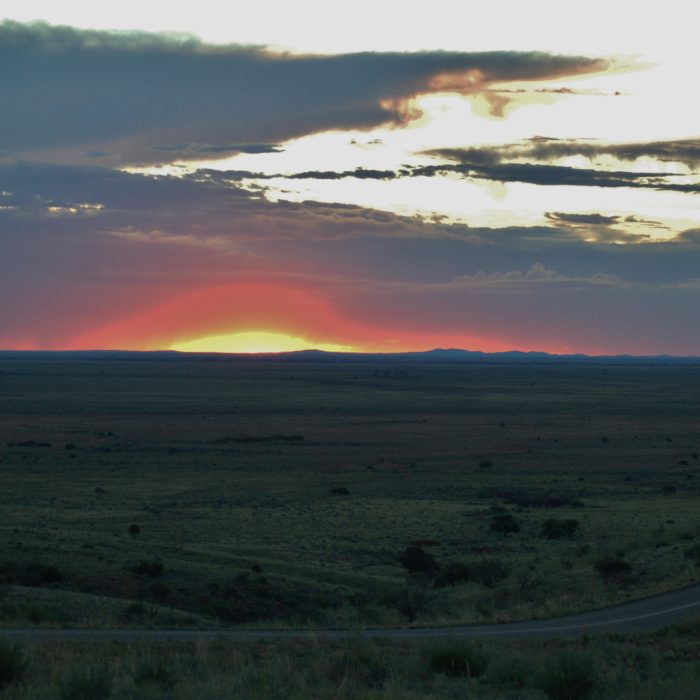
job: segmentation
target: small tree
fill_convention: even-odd
[[[439,569],[439,565],[431,554],[419,546],[411,545],[405,549],[400,558],[400,562],[403,568],[410,573],[420,573],[433,578],[437,573]]]
[[[520,531],[520,525],[517,519],[512,514],[506,513],[498,514],[493,517],[491,521],[490,528],[495,532],[502,534],[506,536],[511,533],[516,533]]]

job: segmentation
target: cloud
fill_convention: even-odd
[[[151,146],[152,150],[176,154],[179,157],[197,157],[215,155],[226,155],[243,153],[248,154],[279,153],[285,150],[278,145],[272,144],[211,144],[189,143],[180,143],[178,144],[159,144]]]
[[[22,163],[0,168],[0,297],[11,300],[0,317],[0,346],[58,347],[105,327],[141,317],[182,297],[213,287],[246,284],[306,289],[333,306],[341,319],[360,321],[392,338],[416,330],[426,342],[458,332],[506,347],[561,349],[564,344],[585,351],[690,352],[700,341],[697,318],[697,271],[700,267],[700,233],[691,229],[672,241],[618,246],[603,240],[584,241],[571,225],[614,226],[589,214],[558,212],[547,226],[492,229],[434,222],[353,206],[336,204],[273,202],[226,181],[225,176],[154,177],[94,167],[75,167]],[[225,305],[237,303],[234,293],[222,300],[221,329],[225,330]],[[195,320],[207,312],[205,306],[190,309],[190,318]],[[241,318],[240,307],[231,317]]]
[[[535,137],[524,141],[501,145],[462,149],[439,149],[427,152],[433,155],[463,162],[475,163],[479,162],[492,164],[523,159],[541,161],[550,161],[561,158],[576,156],[582,156],[592,159],[605,155],[614,157],[623,161],[632,161],[642,158],[649,158],[663,162],[675,162],[682,163],[693,169],[700,165],[700,139],[696,138],[642,142],[612,143],[587,139],[558,139],[546,137]]]
[[[543,186],[564,186],[618,188],[622,187],[672,191],[690,194],[700,193],[700,183],[674,183],[674,175],[656,171],[642,172],[613,171],[555,165],[512,162],[498,162],[488,150],[480,153],[475,149],[451,149],[437,152],[463,161],[459,163],[445,163],[421,166],[406,166],[397,170],[379,170],[360,168],[349,171],[306,171],[287,175],[235,172],[231,173],[231,177],[240,178],[270,179],[274,178],[336,180],[351,178],[362,179],[389,180],[410,177],[432,177],[450,174],[471,178],[501,182],[518,182]],[[473,155],[477,156],[473,162],[465,159]]]
[[[39,23],[23,24],[7,21],[0,25],[0,90],[4,96],[0,150],[19,152],[80,148],[81,152],[101,150],[118,153],[124,162],[157,162],[165,154],[151,147],[156,144],[267,144],[327,129],[368,128],[406,119],[406,99],[416,94],[444,90],[474,93],[505,81],[535,81],[606,70],[610,62],[599,58],[511,52],[460,53],[456,52],[364,53],[325,56],[276,53],[262,47],[208,45],[190,36],[82,30]]]

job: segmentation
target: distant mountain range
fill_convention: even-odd
[[[222,361],[311,362],[398,363],[403,362],[441,364],[459,363],[502,364],[634,364],[638,365],[651,364],[700,364],[700,356],[647,355],[594,355],[574,354],[560,355],[541,352],[508,351],[491,353],[458,349],[435,349],[427,351],[390,353],[329,352],[318,350],[306,350],[290,352],[250,354],[206,353],[185,353],[173,351],[131,351],[101,350],[79,351],[32,351],[0,350],[0,359],[106,360],[175,361]]]

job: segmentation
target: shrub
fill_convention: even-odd
[[[139,575],[144,575],[153,578],[157,578],[163,575],[164,571],[164,565],[158,561],[149,561],[143,560],[131,568],[133,572]]]
[[[435,576],[439,569],[439,565],[431,554],[425,551],[422,547],[411,545],[404,550],[400,557],[401,566],[410,573],[421,573],[431,577]]]
[[[489,588],[494,586],[507,578],[510,574],[509,569],[498,560],[494,559],[484,559],[471,564],[471,572],[473,581]]]
[[[455,585],[464,582],[468,582],[472,580],[472,569],[468,564],[461,562],[450,562],[442,568],[435,582],[435,587],[446,587]]]
[[[140,534],[141,530],[139,525],[137,524],[130,524],[128,530],[129,534],[134,537]]]
[[[127,619],[135,619],[139,620],[143,619],[146,613],[146,609],[143,603],[135,602],[128,605],[125,610],[124,614]]]
[[[575,533],[578,527],[578,521],[573,519],[548,519],[543,523],[540,535],[548,539],[554,539],[566,537],[571,538]]]
[[[520,531],[520,526],[518,520],[511,514],[506,513],[502,514],[498,514],[493,517],[491,521],[490,528],[495,532],[502,534],[506,536],[511,533],[516,533]]]
[[[56,567],[52,565],[48,565],[38,562],[5,562],[0,569],[0,580],[9,583],[32,587],[37,587],[49,585],[62,582],[64,579],[64,574]]]
[[[112,674],[105,666],[85,668],[76,668],[65,676],[61,682],[58,696],[59,700],[104,700],[110,696],[113,679]]]
[[[596,672],[590,656],[569,652],[560,654],[548,663],[539,675],[536,682],[537,687],[542,690],[553,700],[586,700],[592,696],[596,683]]]
[[[480,647],[470,643],[458,642],[452,642],[442,645],[432,650],[429,655],[429,666],[432,671],[454,677],[461,676],[472,678],[477,678],[483,675],[489,663],[489,658],[485,651]]]
[[[700,566],[700,544],[696,544],[685,551],[685,557],[689,559],[693,559],[698,566]]]
[[[172,670],[161,663],[148,659],[143,659],[136,668],[133,674],[133,679],[136,684],[140,686],[155,686],[160,689],[166,691],[171,690],[176,682],[176,677]]]
[[[27,663],[23,653],[20,647],[0,641],[0,690],[11,683],[21,680],[25,674],[27,669]]]
[[[556,508],[563,507],[568,505],[574,507],[584,507],[583,502],[573,496],[565,494],[534,494],[517,491],[501,491],[496,494],[506,502],[513,505],[524,508]]]
[[[165,603],[169,599],[171,591],[169,587],[164,583],[160,581],[154,581],[149,587],[149,593],[152,599],[159,603]]]
[[[348,681],[354,685],[377,689],[381,689],[385,684],[389,676],[389,671],[382,656],[374,646],[366,640],[358,639],[350,641],[347,646],[335,660],[330,669],[330,676],[336,685],[340,685]]]
[[[532,662],[524,656],[510,655],[496,660],[492,663],[489,673],[489,677],[498,685],[510,688],[522,689],[527,686],[533,674]]]
[[[628,573],[631,569],[631,565],[621,558],[610,555],[608,555],[597,560],[594,564],[594,568],[605,578],[611,578],[620,576]]]
[[[479,561],[469,563],[459,562],[451,562],[442,568],[434,584],[436,588],[451,586],[465,582],[472,582],[490,588],[508,577],[510,572],[501,562],[495,559],[483,559]]]

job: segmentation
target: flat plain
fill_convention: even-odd
[[[165,360],[141,359],[7,359],[0,363],[0,478],[3,624],[345,626],[463,623],[535,618],[577,612],[697,582],[700,502],[700,371],[694,366],[298,362],[211,358]],[[493,530],[497,519],[517,524],[518,532]],[[420,550],[418,564],[405,561],[408,547]],[[561,523],[575,520],[573,533]]]
[[[696,698],[700,679],[698,623],[652,633],[589,639],[467,642],[463,640],[391,642],[361,638],[361,628],[448,625],[546,618],[636,599],[696,583],[700,569],[700,368],[674,364],[349,362],[141,356],[104,357],[19,354],[0,358],[0,622],[1,627],[160,628],[357,628],[357,638],[323,642],[310,633],[308,641],[101,642],[0,642],[0,694],[10,700],[299,698],[530,698],[534,700]]]

